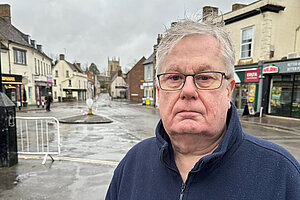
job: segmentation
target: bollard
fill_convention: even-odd
[[[87,98],[86,103],[89,109],[88,114],[89,115],[94,115],[92,114],[92,110],[93,100],[92,99],[88,99]]]
[[[16,114],[15,105],[6,95],[6,94],[0,92],[0,167],[9,167],[14,165],[18,163],[17,146],[16,121],[16,117],[15,119]]]
[[[263,113],[262,114],[263,110],[263,107],[260,107],[260,119],[262,117]]]

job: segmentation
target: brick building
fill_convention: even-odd
[[[144,67],[143,62],[147,59],[144,57],[143,56],[127,74],[126,82],[128,86],[127,93],[127,98],[133,101],[140,102],[142,102],[142,99],[144,95],[144,91],[142,88],[142,87],[144,80]]]

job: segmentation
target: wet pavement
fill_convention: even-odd
[[[18,165],[8,168],[0,168],[0,199],[65,199],[104,199],[104,197],[114,169],[119,162],[130,148],[143,139],[154,136],[154,130],[156,125],[159,120],[159,112],[156,108],[148,107],[122,100],[117,100],[111,101],[108,95],[103,95],[93,104],[93,113],[111,120],[114,122],[107,124],[60,124],[61,140],[61,155],[55,158],[56,162],[47,161],[45,165],[41,165],[42,157],[20,155]],[[256,136],[272,141],[281,145],[287,149],[300,161],[300,120],[283,119],[267,117],[259,118],[241,117],[242,125],[245,131]],[[51,116],[58,118],[60,120],[81,115],[86,115],[88,111],[87,107],[84,102],[77,102],[73,103],[54,103],[49,113],[40,108],[30,107],[17,112],[17,116],[28,116],[32,117]]]

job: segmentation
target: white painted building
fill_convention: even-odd
[[[87,93],[86,95],[88,85],[87,80],[88,82],[87,75],[82,70],[79,63],[75,63],[73,64],[65,60],[64,54],[60,54],[60,56],[59,60],[56,65],[52,68],[53,80],[53,98],[55,102],[60,101],[75,101],[86,100],[87,96]]]
[[[111,88],[111,97],[114,98],[126,98],[126,83],[123,77],[122,76],[121,72],[117,73],[116,73],[112,79]]]
[[[30,39],[30,36],[23,33],[11,24],[10,6],[7,4],[0,4],[0,28],[1,50],[1,62],[2,70],[3,90],[14,103],[21,102],[24,100],[24,89],[25,89],[27,100],[25,101],[29,104],[35,104],[45,96],[52,88],[51,64],[52,60],[42,51],[42,45],[38,45],[35,40]]]
[[[152,53],[150,57],[146,60],[143,62],[144,68],[144,84],[143,82],[144,93],[145,103],[149,105],[153,105],[154,101],[153,100],[155,89],[153,82],[153,61],[154,53]]]

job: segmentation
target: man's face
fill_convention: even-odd
[[[227,111],[230,107],[230,98],[235,84],[234,80],[226,80],[224,79],[220,88],[213,90],[199,90],[194,84],[192,76],[188,76],[184,86],[181,90],[175,91],[167,91],[161,90],[157,85],[160,114],[166,131],[170,136],[179,134],[203,134],[209,137],[217,137],[222,134],[225,128]],[[217,40],[213,36],[194,34],[185,37],[179,41],[165,57],[162,61],[161,69],[159,73],[174,72],[186,74],[192,74],[207,71],[215,71],[227,73],[222,56],[220,52],[220,46]]]

